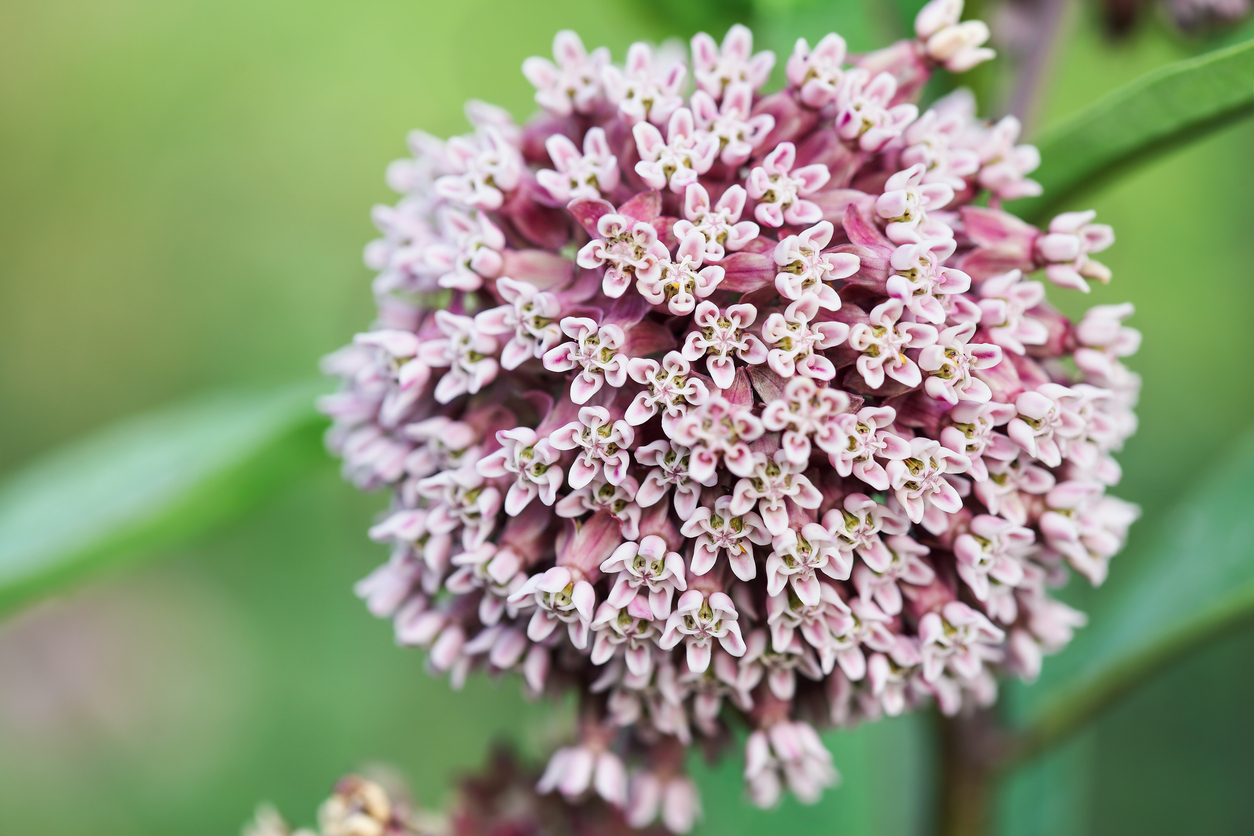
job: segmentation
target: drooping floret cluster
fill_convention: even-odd
[[[333,793],[317,810],[317,828],[292,828],[274,808],[264,804],[243,830],[243,836],[552,836],[559,833],[579,836],[665,836],[662,825],[642,830],[632,828],[625,820],[622,811],[594,798],[572,802],[557,794],[540,795],[535,791],[536,775],[520,767],[512,752],[498,749],[482,771],[459,779],[453,799],[442,809],[425,809],[417,805],[389,774],[380,775],[381,784],[350,774],[336,783]]]
[[[579,739],[555,754],[539,786],[573,799],[596,793],[641,826],[657,818],[684,831],[698,808],[676,748],[748,727],[745,777],[752,800],[770,806],[785,786],[808,802],[837,776],[816,729],[906,712],[934,699],[946,714],[994,701],[998,673],[1034,678],[1044,655],[1062,649],[1085,617],[1049,596],[1074,571],[1100,584],[1137,510],[1105,492],[1121,475],[1111,455],[1133,431],[1138,379],[1120,361],[1138,348],[1129,305],[1094,307],[1077,323],[1051,308],[1038,273],[1057,287],[1082,291],[1111,275],[1093,256],[1114,238],[1088,211],[1059,215],[1043,231],[1000,209],[1001,202],[1038,194],[1036,149],[1018,143],[1018,121],[983,122],[965,90],[921,108],[915,101],[935,68],[960,72],[991,56],[983,23],[959,22],[961,0],[933,0],[916,19],[917,38],[853,57],[838,34],[798,42],[785,67],[785,89],[763,93],[776,59],[738,25],[720,43],[697,34],[687,65],[637,42],[621,67],[568,31],[557,34],[553,61],[532,57],[522,67],[544,111],[520,127],[503,111],[475,101],[466,110],[475,131],[444,141],[415,131],[412,156],[387,172],[401,202],[374,213],[383,237],[366,248],[379,308],[378,323],[325,362],[344,386],[322,405],[335,421],[329,440],[358,486],[392,490],[393,506],[369,534],[393,546],[392,559],[358,586],[373,613],[393,619],[399,642],[429,649],[428,664],[460,684],[471,670],[519,672],[532,693],[574,689],[581,697]]]

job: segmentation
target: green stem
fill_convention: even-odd
[[[1004,754],[1003,768],[1009,769],[1064,741],[1126,695],[1195,649],[1231,631],[1254,624],[1254,588],[1216,607],[1204,617],[1180,629],[1173,635],[1114,666],[1102,676],[1073,689],[1043,711],[1023,730],[1014,734],[1012,742]]]
[[[941,771],[940,803],[937,832],[940,836],[983,836],[990,831],[994,787],[1009,753],[1014,750],[1014,743],[989,709],[980,709],[970,714],[949,718],[940,718],[939,727]]]
[[[1030,134],[1040,110],[1043,96],[1061,45],[1061,35],[1069,4],[1068,0],[1037,0],[1030,13],[1033,26],[1039,34],[1020,58],[1021,61],[1007,107],[1007,112],[1018,117],[1023,127],[1023,135]]]

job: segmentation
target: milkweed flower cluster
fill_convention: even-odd
[[[603,836],[625,836],[642,833],[626,820],[622,811],[600,801],[573,804],[558,794],[542,795],[535,791],[536,776],[521,767],[509,751],[496,751],[484,770],[458,781],[457,791],[445,809],[427,810],[414,803],[407,793],[383,776],[380,783],[350,774],[336,783],[332,795],[318,808],[316,829],[291,827],[273,807],[263,805],[243,830],[243,836],[501,836],[507,834],[594,833]],[[659,825],[645,831],[660,836],[667,832]]]
[[[357,587],[373,613],[393,620],[398,642],[428,648],[428,665],[460,685],[472,670],[520,673],[530,693],[577,691],[582,699],[578,738],[552,758],[540,787],[572,799],[598,795],[640,826],[660,817],[672,830],[687,830],[698,804],[675,750],[748,727],[745,777],[752,801],[770,806],[786,788],[808,802],[838,778],[815,729],[896,715],[934,700],[946,714],[994,701],[998,674],[1035,678],[1044,655],[1061,650],[1085,617],[1050,596],[1072,571],[1099,585],[1137,510],[1106,492],[1121,476],[1112,454],[1134,430],[1138,378],[1122,364],[1138,345],[1128,305],[1097,306],[1075,323],[1048,304],[1042,279],[1071,292],[1111,278],[1096,256],[1114,237],[1089,211],[1061,214],[1041,230],[1002,209],[1001,202],[1039,194],[1036,149],[1018,142],[1017,120],[982,121],[964,90],[920,108],[918,96],[933,70],[963,71],[989,57],[984,24],[960,21],[961,0],[933,0],[918,16],[915,39],[853,57],[838,34],[795,44],[779,92],[762,91],[776,59],[738,25],[720,43],[698,34],[687,63],[635,43],[622,68],[566,31],[556,36],[553,59],[530,58],[523,68],[544,111],[522,126],[482,102],[467,107],[473,133],[445,141],[414,132],[411,158],[392,165],[387,179],[404,197],[374,214],[383,237],[366,248],[379,310],[377,324],[325,362],[344,387],[322,404],[334,421],[329,440],[355,484],[391,490],[394,504],[369,535],[392,546],[392,558]]]

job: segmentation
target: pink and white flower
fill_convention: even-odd
[[[835,368],[831,360],[820,352],[844,343],[850,332],[849,326],[842,322],[816,321],[820,308],[819,298],[813,294],[808,294],[789,304],[785,311],[769,314],[762,328],[762,338],[768,348],[767,362],[772,371],[786,379],[797,375],[822,380],[831,380],[835,375]]]
[[[698,90],[692,97],[691,104],[694,117],[698,129],[716,138],[719,145],[719,158],[723,164],[732,167],[742,165],[756,151],[775,124],[774,117],[766,113],[752,115],[754,90],[748,83],[736,82],[727,86],[720,104],[704,90]]]
[[[706,357],[706,369],[716,386],[722,389],[731,388],[735,375],[735,358],[751,366],[767,361],[768,350],[758,337],[747,330],[755,323],[757,312],[753,305],[739,304],[721,309],[711,302],[700,302],[695,309],[693,322],[698,327],[687,335],[682,351],[683,357],[692,362]]]
[[[1045,288],[1040,282],[1023,280],[1021,271],[1016,269],[987,279],[979,287],[981,323],[995,343],[1018,354],[1025,354],[1027,345],[1043,345],[1048,338],[1048,329],[1041,321],[1031,316],[1030,311],[1044,302]]]
[[[910,681],[921,660],[915,643],[903,636],[899,636],[892,649],[885,653],[875,653],[868,660],[867,678],[873,696],[879,700],[886,715],[892,717],[899,716],[907,706]]]
[[[752,581],[757,573],[754,546],[770,545],[772,537],[759,515],[750,510],[737,514],[732,509],[732,496],[719,496],[712,509],[703,506],[695,509],[681,528],[681,533],[695,542],[689,569],[694,576],[706,575],[717,563],[720,554],[725,553],[733,573],[742,581]]]
[[[995,402],[981,404],[963,400],[950,410],[950,419],[953,423],[941,430],[940,441],[943,446],[967,456],[972,462],[968,474],[977,484],[990,479],[988,467],[984,457],[1003,461],[1017,457],[1018,449],[1007,435],[996,432],[996,428],[1004,425],[1017,414],[1013,405]]]
[[[645,771],[634,773],[631,779],[628,804],[625,812],[627,823],[633,828],[644,828],[660,816],[662,824],[673,833],[684,834],[690,832],[701,815],[701,806],[697,789],[692,779],[684,775],[661,775]]]
[[[411,411],[424,391],[432,376],[431,366],[418,357],[421,342],[414,334],[401,330],[383,329],[355,335],[352,346],[334,355],[335,359],[348,362],[344,370],[353,376],[360,390],[375,390],[367,403],[362,402],[363,391],[348,402],[337,397],[333,405],[324,406],[350,420],[358,412],[363,420],[376,410],[379,421],[384,427],[394,427]],[[351,404],[355,409],[345,409]]]
[[[651,224],[614,213],[608,213],[597,219],[598,238],[594,238],[580,249],[576,257],[577,264],[587,270],[605,266],[602,290],[610,298],[622,297],[635,280],[655,281],[661,276],[663,264],[669,260],[669,251],[658,239],[656,230]]]
[[[766,83],[776,60],[774,54],[769,51],[753,53],[753,34],[746,26],[736,24],[729,30],[720,48],[711,36],[703,32],[693,36],[691,43],[694,75],[698,88],[718,101],[732,83],[745,82],[755,91]]]
[[[1015,145],[1021,131],[1021,123],[1013,116],[1006,116],[986,131],[982,139],[975,148],[980,158],[981,166],[977,179],[978,186],[987,190],[1000,200],[1012,200],[1041,195],[1042,185],[1026,176],[1040,166],[1040,154],[1034,145]]]
[[[641,596],[633,598],[625,608],[616,607],[607,600],[599,606],[591,627],[594,636],[590,660],[595,665],[603,665],[621,654],[629,671],[633,676],[646,677],[652,673],[654,665],[653,655],[660,632],[659,624],[655,622],[646,597]]]
[[[708,389],[699,378],[690,376],[690,364],[679,351],[670,351],[659,361],[643,358],[632,358],[628,364],[628,375],[637,383],[644,385],[646,389],[638,394],[627,409],[625,419],[633,426],[640,426],[662,411],[664,426],[683,416],[691,406],[702,404],[709,396]]]
[[[845,71],[844,67],[847,51],[846,40],[836,33],[830,33],[822,38],[812,51],[804,37],[798,39],[786,66],[786,77],[790,86],[798,90],[798,96],[801,102],[810,108],[819,109],[835,100]]]
[[[505,193],[511,192],[519,186],[525,166],[520,152],[497,129],[488,127],[471,137],[455,137],[449,140],[446,147],[450,172],[435,180],[434,189],[438,196],[470,208],[488,211],[499,209],[504,202]]]
[[[762,452],[754,452],[751,471],[736,482],[729,508],[733,514],[742,515],[756,507],[765,527],[773,536],[777,537],[788,531],[789,519],[788,502],[805,509],[818,509],[823,497],[804,474],[807,463],[801,464],[791,461],[782,449],[769,456]]]
[[[553,505],[563,480],[563,473],[560,463],[560,455],[547,438],[541,438],[532,428],[521,427],[510,430],[497,431],[496,437],[501,449],[479,460],[476,471],[487,478],[500,478],[510,474],[516,477],[506,493],[504,509],[511,517],[516,516],[537,496],[544,505]]]
[[[1061,464],[1069,441],[1080,437],[1084,430],[1084,420],[1068,406],[1076,395],[1067,387],[1052,383],[1042,384],[1036,391],[1023,392],[1015,400],[1016,416],[1007,423],[1007,433],[1019,447],[1048,467],[1056,467]]]
[[[813,803],[818,800],[823,790],[838,783],[839,776],[832,764],[832,757],[811,725],[803,722],[779,721],[765,730],[758,729],[750,735],[746,745],[744,776],[750,799],[757,807],[770,808],[779,800],[784,784],[804,803]]]
[[[486,541],[496,526],[496,515],[503,505],[499,490],[488,482],[473,468],[467,466],[454,470],[447,470],[421,480],[416,485],[417,494],[431,502],[425,522],[427,530],[433,534],[448,534],[461,528],[463,547],[468,550],[476,548]]]
[[[990,593],[990,580],[1006,586],[1017,586],[1024,580],[1024,570],[1021,561],[1032,548],[1036,536],[1031,530],[995,516],[983,514],[974,517],[969,524],[969,531],[960,535],[953,543],[959,577],[970,587],[977,600],[987,601]]]
[[[936,238],[952,238],[952,230],[943,222],[929,217],[928,213],[944,209],[954,198],[954,191],[947,183],[925,182],[926,170],[921,163],[891,175],[885,184],[883,193],[875,201],[875,214],[886,223],[885,235],[896,244],[919,243]]]
[[[803,467],[808,465],[812,449],[810,438],[826,435],[835,432],[834,424],[836,416],[847,412],[850,402],[848,395],[840,390],[818,386],[813,379],[805,377],[792,377],[786,384],[782,393],[763,407],[761,419],[767,431],[781,432],[782,450],[790,462]]]
[[[495,288],[506,304],[477,314],[474,319],[476,329],[491,336],[511,335],[501,351],[500,364],[507,372],[516,369],[528,360],[541,358],[561,340],[562,332],[560,324],[562,305],[557,295],[537,289],[534,285],[504,277],[496,279]]]
[[[697,129],[691,109],[680,107],[670,115],[665,140],[658,128],[648,122],[637,122],[632,129],[640,161],[636,163],[635,171],[650,188],[660,190],[667,188],[676,193],[683,193],[688,186],[698,181],[698,176],[709,171],[720,151],[718,137]]]
[[[495,626],[506,615],[512,618],[516,615],[516,608],[508,602],[509,597],[522,586],[526,579],[524,558],[510,546],[500,547],[492,543],[485,543],[474,549],[465,551],[453,556],[450,561],[456,569],[445,581],[446,588],[455,595],[466,595],[476,589],[484,590],[478,609],[479,620],[487,627]]]
[[[538,104],[557,116],[567,116],[573,112],[584,114],[593,112],[603,100],[602,73],[609,61],[609,49],[599,48],[589,54],[577,34],[569,30],[561,30],[555,37],[553,47],[554,62],[541,57],[530,57],[523,62],[523,73],[536,89],[535,99]]]
[[[662,262],[660,274],[656,279],[637,278],[636,289],[650,304],[658,306],[665,305],[669,313],[676,315],[684,315],[692,313],[698,302],[712,294],[724,277],[724,269],[717,265],[702,266],[705,258],[706,240],[701,232],[693,230],[682,239],[674,260]]]
[[[826,165],[820,163],[794,168],[796,160],[796,148],[792,142],[782,142],[763,160],[762,164],[751,171],[746,186],[748,196],[758,202],[753,213],[758,222],[769,227],[779,227],[787,223],[793,225],[811,225],[823,220],[822,210],[817,204],[804,198],[819,190],[831,177]]]
[[[524,70],[546,112],[519,127],[505,110],[474,101],[465,110],[474,132],[445,141],[417,131],[386,177],[401,199],[372,213],[382,236],[366,249],[378,311],[374,327],[322,362],[341,390],[318,401],[333,423],[326,441],[358,486],[391,488],[391,506],[369,535],[391,547],[391,559],[356,587],[373,613],[391,620],[399,644],[427,648],[427,667],[460,686],[472,672],[519,672],[529,696],[583,690],[576,741],[552,759],[541,785],[576,802],[598,793],[631,825],[690,830],[700,806],[682,767],[696,734],[716,742],[738,723],[750,727],[749,789],[759,804],[773,801],[787,785],[808,801],[836,776],[805,717],[843,727],[935,703],[945,715],[993,703],[999,675],[1037,676],[1044,656],[1062,649],[1084,617],[1050,597],[1073,571],[1100,585],[1138,512],[1106,492],[1122,475],[1113,456],[1135,429],[1140,378],[1123,364],[1139,343],[1127,305],[1097,306],[1077,322],[1049,305],[1033,270],[1068,288],[1111,278],[1094,258],[1113,238],[1090,212],[1066,212],[1041,231],[1002,205],[1041,190],[1029,176],[1040,160],[1013,117],[985,123],[966,89],[941,97],[920,117],[916,103],[937,69],[963,70],[989,57],[986,26],[961,20],[962,0],[931,0],[917,17],[913,37],[848,59],[842,37],[796,42],[781,91],[761,95],[775,56],[754,50],[748,29],[733,26],[721,47],[705,34],[691,41],[696,92],[685,98],[682,46],[632,44],[622,67],[565,31],[554,40],[554,60],[529,59]]]
[[[836,546],[843,554],[842,562],[852,566],[855,554],[874,571],[885,572],[894,557],[882,541],[881,534],[904,534],[909,528],[908,522],[895,514],[886,506],[876,502],[865,494],[855,492],[845,495],[840,507],[828,510],[822,519],[822,524],[834,539]]]
[[[689,410],[687,414],[674,425],[674,441],[690,449],[689,475],[700,483],[714,475],[719,461],[733,474],[742,477],[752,473],[755,462],[748,444],[761,436],[765,430],[761,420],[752,414],[752,410],[730,402],[721,395],[713,395],[704,403]]]
[[[638,595],[645,595],[654,619],[666,619],[670,614],[673,597],[676,590],[683,591],[687,589],[683,558],[676,552],[669,550],[665,541],[657,535],[647,535],[639,543],[629,542],[621,544],[600,566],[601,572],[607,575],[616,574],[615,581],[606,602],[620,609],[627,608]]]
[[[622,70],[610,64],[602,68],[602,78],[605,94],[610,104],[615,105],[625,122],[630,125],[646,120],[658,125],[665,124],[675,110],[683,105],[683,98],[680,94],[688,71],[682,61],[676,60],[664,65],[664,56],[655,56],[649,44],[636,41],[629,47],[625,66]]]
[[[980,164],[979,155],[971,148],[961,147],[962,134],[968,129],[969,116],[955,112],[948,106],[954,97],[970,91],[961,89],[939,101],[906,129],[901,139],[906,146],[901,155],[901,163],[907,166],[922,164],[926,170],[924,182],[944,182],[959,192],[966,187],[966,180],[978,172]]]
[[[860,681],[866,676],[867,664],[863,646],[882,652],[890,651],[895,644],[896,638],[889,626],[892,618],[871,601],[864,598],[856,598],[849,603],[848,611],[829,618],[830,641],[829,652],[834,652],[835,661],[850,681]]]
[[[848,342],[851,348],[861,353],[856,362],[856,369],[870,388],[879,390],[884,384],[886,376],[910,388],[919,386],[923,379],[917,362],[905,353],[908,349],[922,349],[935,343],[939,334],[934,327],[925,323],[901,321],[904,310],[902,300],[890,298],[871,310],[868,323],[856,323],[849,331]]]
[[[959,23],[964,0],[931,0],[919,13],[915,21],[915,30],[928,57],[944,66],[949,72],[962,73],[996,56],[994,50],[982,46],[990,37],[988,26],[981,21],[975,20]]]
[[[850,277],[858,271],[860,264],[859,256],[849,253],[823,253],[833,237],[834,227],[829,221],[823,221],[799,234],[783,238],[774,249],[774,260],[779,269],[775,281],[776,288],[782,297],[789,300],[798,300],[807,294],[815,294],[821,307],[828,310],[840,309],[840,299],[836,291],[828,282]]]
[[[920,350],[918,366],[929,375],[924,383],[927,394],[954,406],[960,401],[987,403],[993,397],[989,385],[972,373],[978,370],[991,368],[1001,362],[1002,350],[998,345],[968,342],[977,330],[974,322],[963,322],[940,331],[936,343]]]
[[[698,674],[709,668],[713,648],[716,643],[725,651],[735,657],[742,656],[746,649],[738,622],[739,615],[731,598],[721,591],[708,592],[694,587],[681,595],[674,610],[668,618],[658,646],[667,651],[682,642],[686,645],[686,659],[689,669]]]
[[[772,539],[772,551],[766,560],[767,594],[773,596],[780,595],[788,585],[804,606],[816,606],[820,603],[821,585],[816,573],[820,572],[836,580],[844,580],[849,577],[851,565],[837,548],[833,536],[821,525],[810,522],[798,527],[786,528]]]
[[[500,367],[495,356],[499,349],[495,338],[481,333],[475,328],[473,319],[442,310],[435,313],[435,321],[444,338],[428,340],[419,349],[419,359],[432,369],[447,368],[437,383],[433,397],[440,403],[446,404],[463,394],[475,394],[495,378]]]
[[[1051,222],[1047,233],[1037,238],[1035,246],[1038,258],[1045,262],[1046,277],[1057,286],[1089,292],[1089,279],[1109,284],[1111,272],[1106,266],[1090,258],[1089,254],[1107,249],[1115,241],[1111,226],[1091,223],[1096,214],[1094,210],[1081,212],[1071,212],[1058,215]]]
[[[918,115],[918,106],[908,103],[892,105],[897,93],[897,82],[891,74],[884,72],[873,75],[863,67],[847,70],[837,88],[835,103],[838,110],[834,128],[841,138],[864,152],[875,153],[897,138]]]
[[[716,483],[718,475],[711,470],[703,475],[702,479],[695,478],[689,471],[692,451],[688,448],[667,440],[659,440],[638,448],[635,452],[636,460],[639,464],[650,469],[641,483],[635,499],[643,507],[651,507],[661,500],[673,485],[675,492],[674,507],[681,520],[689,520],[698,504],[702,485],[708,487]]]
[[[785,589],[778,594],[767,598],[767,624],[771,635],[773,651],[782,652],[789,648],[798,632],[806,643],[818,653],[824,673],[830,672],[835,664],[835,655],[831,627],[832,623],[842,623],[849,613],[849,608],[834,585],[824,580],[819,580],[819,601],[815,604],[805,604],[791,588]]]
[[[441,215],[441,230],[444,240],[439,243],[432,243],[423,249],[424,267],[438,276],[437,284],[442,287],[474,292],[482,287],[485,279],[494,279],[500,275],[503,264],[502,252],[505,248],[506,240],[501,230],[490,220],[485,212],[478,212],[473,215],[449,207]]]
[[[685,189],[684,218],[676,222],[673,228],[676,238],[682,241],[694,231],[700,232],[705,239],[704,263],[716,263],[722,261],[728,253],[741,250],[759,235],[759,227],[754,221],[740,221],[748,195],[743,186],[733,185],[727,188],[715,204],[711,206],[709,192],[699,183],[693,183]]]
[[[568,471],[568,482],[572,488],[582,488],[590,483],[600,474],[611,484],[620,485],[628,476],[635,433],[632,427],[623,419],[613,420],[608,409],[597,406],[585,406],[580,409],[578,420],[573,421],[554,431],[548,438],[549,444],[556,450],[578,450],[577,454]]]
[[[476,461],[483,455],[479,434],[475,427],[462,421],[455,421],[445,416],[437,416],[407,425],[403,429],[404,436],[418,443],[405,459],[405,471],[409,477],[422,478],[442,470],[455,469]]]
[[[910,442],[894,433],[891,429],[896,416],[893,407],[865,407],[856,413],[843,413],[830,423],[830,430],[815,439],[816,443],[829,454],[829,461],[842,477],[854,476],[876,490],[887,490],[891,484],[888,473],[877,458],[892,461],[906,458],[910,452]]]
[[[885,551],[889,559],[876,569],[866,562],[855,567],[853,581],[860,598],[874,602],[886,615],[895,616],[902,612],[903,604],[901,583],[916,588],[922,588],[932,583],[936,577],[934,569],[922,559],[931,551],[903,533],[887,537]]]
[[[615,388],[621,387],[627,379],[627,358],[619,351],[625,344],[626,336],[622,328],[615,324],[598,325],[596,321],[586,317],[564,317],[560,323],[561,330],[571,341],[560,344],[546,352],[543,357],[545,369],[556,372],[579,370],[570,384],[570,399],[577,404],[587,403],[606,383]]]
[[[946,237],[899,245],[891,254],[890,263],[893,273],[887,278],[886,287],[888,296],[902,301],[909,312],[918,318],[934,325],[940,325],[946,321],[946,311],[943,303],[946,297],[967,293],[972,282],[969,276],[961,271],[943,265],[955,252],[956,243],[952,238]]]
[[[963,506],[961,497],[947,476],[966,472],[970,463],[966,457],[941,446],[939,442],[923,437],[916,437],[910,440],[910,453],[906,457],[889,461],[886,468],[894,495],[912,522],[939,525],[931,520],[924,521],[928,512],[932,510],[934,521],[938,511],[942,516],[956,513]]]
[[[598,199],[603,193],[610,193],[619,186],[620,172],[616,157],[611,152],[603,128],[593,127],[585,135],[582,153],[571,140],[561,134],[554,134],[547,139],[545,145],[556,170],[543,169],[536,172],[536,180],[555,200],[565,203],[578,198]]]
[[[940,611],[926,613],[919,621],[920,656],[922,663],[922,675],[926,681],[934,683],[947,671],[965,680],[971,680],[980,675],[986,662],[999,662],[1003,655],[998,646],[1005,640],[1005,633],[980,613],[957,601],[950,601]]]
[[[556,566],[544,572],[530,576],[507,600],[521,609],[535,607],[527,629],[528,638],[534,642],[541,642],[554,632],[561,623],[567,624],[570,641],[578,649],[586,648],[596,598],[592,584],[577,569]]]
[[[571,801],[579,800],[591,790],[611,805],[620,808],[625,805],[627,797],[627,772],[620,757],[602,744],[594,746],[563,747],[557,750],[551,758],[536,788],[537,792],[545,794],[556,790]]]
[[[622,537],[628,540],[638,539],[642,509],[635,500],[639,485],[633,477],[629,476],[616,486],[601,478],[595,478],[586,486],[573,490],[555,504],[554,511],[560,517],[570,519],[584,516],[589,513],[606,512],[619,523]]]
[[[1046,493],[1055,486],[1055,477],[1047,470],[1032,463],[1031,457],[1016,450],[1016,456],[1008,459],[986,459],[988,478],[974,484],[975,495],[993,514],[1003,517],[1018,525],[1025,525],[1028,520],[1028,505],[1033,497]]]
[[[813,681],[823,681],[824,675],[813,649],[804,644],[799,636],[795,635],[787,648],[781,651],[775,650],[766,631],[758,628],[746,637],[746,653],[740,660],[741,675],[755,685],[764,677],[772,695],[781,700],[792,700],[796,690],[796,672]]]

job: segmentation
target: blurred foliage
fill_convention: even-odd
[[[1163,67],[1104,97],[1040,135],[1037,143],[1043,162],[1037,178],[1044,188],[1044,195],[1012,204],[1011,211],[1042,224],[1049,218],[1048,211],[1067,204],[1150,157],[1160,155],[1232,121],[1250,116],[1254,106],[1254,41],[1247,42]]]
[[[547,739],[561,734],[567,715],[559,706],[523,703],[516,680],[499,687],[476,679],[460,694],[424,672],[418,656],[393,647],[388,624],[365,617],[348,588],[378,560],[373,546],[360,533],[375,504],[370,498],[348,497],[329,463],[299,487],[270,502],[257,518],[200,546],[186,549],[135,579],[30,610],[8,626],[0,653],[0,809],[5,833],[232,835],[263,798],[291,811],[310,811],[338,775],[372,761],[399,768],[426,803],[440,803],[451,772],[477,767],[494,737],[522,729],[523,750],[534,759]]]
[[[994,813],[994,831],[1001,836],[1060,836],[1064,834],[1085,834],[1088,830],[1088,811],[1094,801],[1094,764],[1096,752],[1096,735],[1089,731],[1067,741],[1060,747],[1046,753],[1015,772],[1001,788]]]
[[[369,275],[359,262],[371,203],[391,199],[381,182],[384,164],[404,152],[404,131],[461,132],[463,99],[486,98],[525,116],[533,105],[518,66],[526,55],[547,53],[554,30],[567,26],[621,58],[631,40],[690,35],[705,20],[661,0],[421,3],[182,2],[52,0],[0,9],[0,297],[0,470],[10,472],[49,446],[119,417],[208,387],[262,386],[308,375],[315,359],[370,320]],[[372,620],[347,590],[385,555],[363,533],[382,501],[341,486],[328,463],[236,529],[173,550],[168,561],[21,614],[0,629],[0,832],[97,835],[233,833],[261,798],[293,811],[310,810],[337,775],[371,760],[397,767],[425,802],[438,803],[453,772],[479,764],[493,735],[521,728],[524,753],[560,737],[568,712],[521,701],[517,684],[473,679],[460,695],[423,673],[420,654],[391,647],[388,625]],[[1115,270],[1115,283],[1085,298],[1056,294],[1066,310],[1131,299],[1146,343],[1132,365],[1145,376],[1141,429],[1124,454],[1122,494],[1158,518],[1215,461],[1230,456],[1254,409],[1245,361],[1252,351],[1254,195],[1247,189],[1254,130],[1247,121],[1092,195],[1092,205],[1120,238],[1103,260]],[[1247,630],[1205,646],[1100,720],[1088,734],[1012,779],[1001,819],[1007,834],[1241,832],[1252,818],[1254,723],[1244,697],[1254,685],[1254,633]],[[769,819],[742,806],[735,761],[705,769],[707,832],[744,833],[795,825],[844,833],[919,833],[930,812],[927,717],[913,717],[830,737],[846,785],[812,809],[790,803]],[[1085,12],[1078,16],[1055,72],[1041,124],[1052,124],[1126,82],[1205,46],[1149,26],[1119,45],[1107,44]],[[759,0],[751,14],[782,63],[799,33],[814,41],[834,27],[862,50],[904,31],[910,5]],[[1159,528],[1139,524],[1111,576],[1147,571]],[[1067,590],[1084,609],[1104,594]]]
[[[218,393],[123,422],[42,460],[0,484],[0,614],[53,590],[62,590],[111,559],[113,563],[188,537],[247,512],[259,500],[304,475],[320,457],[318,439],[327,422],[313,410],[312,398],[328,388],[325,381],[284,386],[277,391]]]
[[[1090,624],[1032,686],[1013,686],[1011,703],[1019,721],[1031,728],[1038,739],[1028,742],[1033,746],[1045,745],[1068,733],[1157,668],[1235,624],[1249,621],[1254,614],[1254,519],[1248,512],[1254,505],[1254,434],[1248,434],[1224,461],[1184,493],[1184,500],[1157,519],[1144,523],[1153,544],[1138,551],[1139,562],[1111,580],[1088,608]]]

